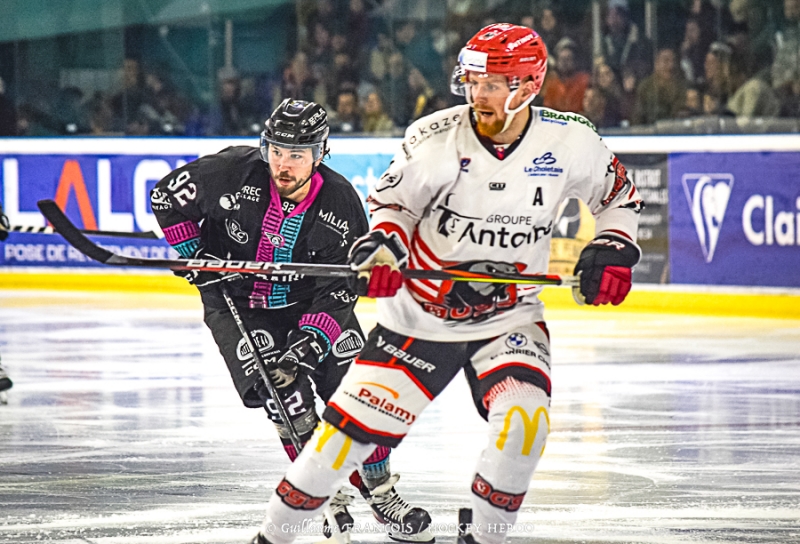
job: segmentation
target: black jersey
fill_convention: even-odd
[[[322,164],[312,177],[308,196],[300,203],[280,198],[270,178],[269,166],[263,161],[257,148],[244,146],[226,148],[217,154],[202,157],[177,169],[157,183],[151,194],[152,209],[169,243],[183,256],[188,258],[202,248],[203,252],[223,260],[247,260],[267,262],[290,262],[344,264],[353,241],[368,231],[367,218],[357,192],[345,178]],[[263,309],[302,308],[303,314],[298,326],[324,333],[330,343],[336,340],[340,326],[352,311],[357,297],[343,278],[326,278],[247,275],[241,280],[229,282],[229,290],[238,306]],[[204,304],[224,309],[225,303],[214,284],[200,289]]]

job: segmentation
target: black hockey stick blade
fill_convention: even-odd
[[[56,231],[64,237],[68,243],[85,255],[103,264],[122,266],[136,266],[166,269],[207,271],[225,273],[268,274],[274,276],[284,276],[303,275],[315,277],[353,277],[358,273],[347,265],[295,263],[279,263],[252,261],[226,261],[203,259],[173,260],[130,257],[116,254],[99,246],[85,236],[66,216],[53,200],[42,200],[37,203],[41,212],[50,222]],[[452,281],[530,285],[560,285],[573,287],[579,284],[576,276],[509,274],[497,272],[491,273],[481,273],[459,270],[432,270],[400,269],[405,277],[411,279],[423,279],[437,281]]]
[[[131,232],[113,231],[93,230],[81,229],[80,232],[89,235],[112,237],[144,239],[160,239],[157,233],[152,231],[142,232]],[[49,226],[43,227],[38,227],[17,225],[11,227],[8,231],[30,234],[50,234],[57,233],[55,229]]]

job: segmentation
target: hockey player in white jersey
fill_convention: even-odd
[[[295,535],[275,529],[295,525],[318,511],[357,464],[369,456],[375,444],[396,448],[425,408],[463,367],[478,411],[489,422],[489,440],[476,465],[471,488],[472,526],[458,538],[461,544],[499,544],[516,518],[550,431],[550,344],[538,287],[402,279],[400,268],[547,273],[551,235],[559,206],[567,198],[582,198],[596,218],[596,236],[581,253],[574,273],[580,275],[580,292],[588,304],[621,304],[631,287],[631,269],[641,258],[635,235],[642,201],[623,167],[583,116],[529,106],[545,79],[547,53],[541,38],[529,28],[498,23],[482,29],[462,50],[454,77],[455,89],[465,93],[467,104],[440,111],[413,123],[389,168],[370,192],[371,230],[351,247],[349,262],[361,272],[358,293],[378,298],[378,324],[326,407],[320,427],[270,499],[264,527],[253,543],[291,543]]]

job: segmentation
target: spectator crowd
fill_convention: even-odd
[[[421,3],[392,0],[297,0],[297,43],[277,74],[240,73],[233,65],[217,69],[213,98],[205,102],[193,97],[170,78],[170,73],[133,56],[124,60],[118,88],[86,96],[78,87],[64,86],[49,103],[17,97],[15,105],[9,101],[0,78],[0,134],[5,135],[134,135],[241,136],[259,133],[263,119],[284,96],[316,101],[328,109],[334,134],[397,135],[417,117],[458,102],[449,92],[450,76],[462,46],[480,27],[493,22],[511,22],[528,25],[540,34],[549,52],[549,71],[535,105],[583,114],[599,129],[623,128],[706,118],[800,118],[800,0],[687,0],[673,2],[659,15],[655,42],[645,35],[643,16],[625,0],[604,0],[600,40],[593,39],[591,3],[548,0],[446,0],[445,18],[398,17],[397,9]]]

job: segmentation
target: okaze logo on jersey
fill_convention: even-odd
[[[247,233],[243,230],[238,222],[229,218],[225,220],[226,229],[230,238],[240,244],[245,244],[249,241],[249,237]]]
[[[544,177],[542,176],[557,177],[563,173],[563,169],[559,167],[553,166],[558,161],[551,152],[547,152],[540,157],[533,159],[533,167],[524,167],[524,170],[527,175],[531,177]]]
[[[706,263],[710,263],[713,259],[727,207],[729,202],[734,180],[733,175],[729,174],[684,174],[681,179],[687,201],[690,208],[692,218],[705,259]]]
[[[348,358],[353,357],[360,352],[364,345],[364,340],[358,332],[352,329],[348,329],[340,334],[333,344],[332,350],[335,355],[340,358]]]
[[[428,139],[432,136],[440,133],[448,131],[456,126],[462,114],[456,114],[451,117],[447,117],[431,122],[426,126],[419,125],[415,127],[418,133],[413,135],[409,138],[408,142],[412,150]]]
[[[520,333],[511,333],[507,338],[505,342],[508,347],[513,348],[520,348],[526,345],[528,341],[527,340],[526,336]]]

